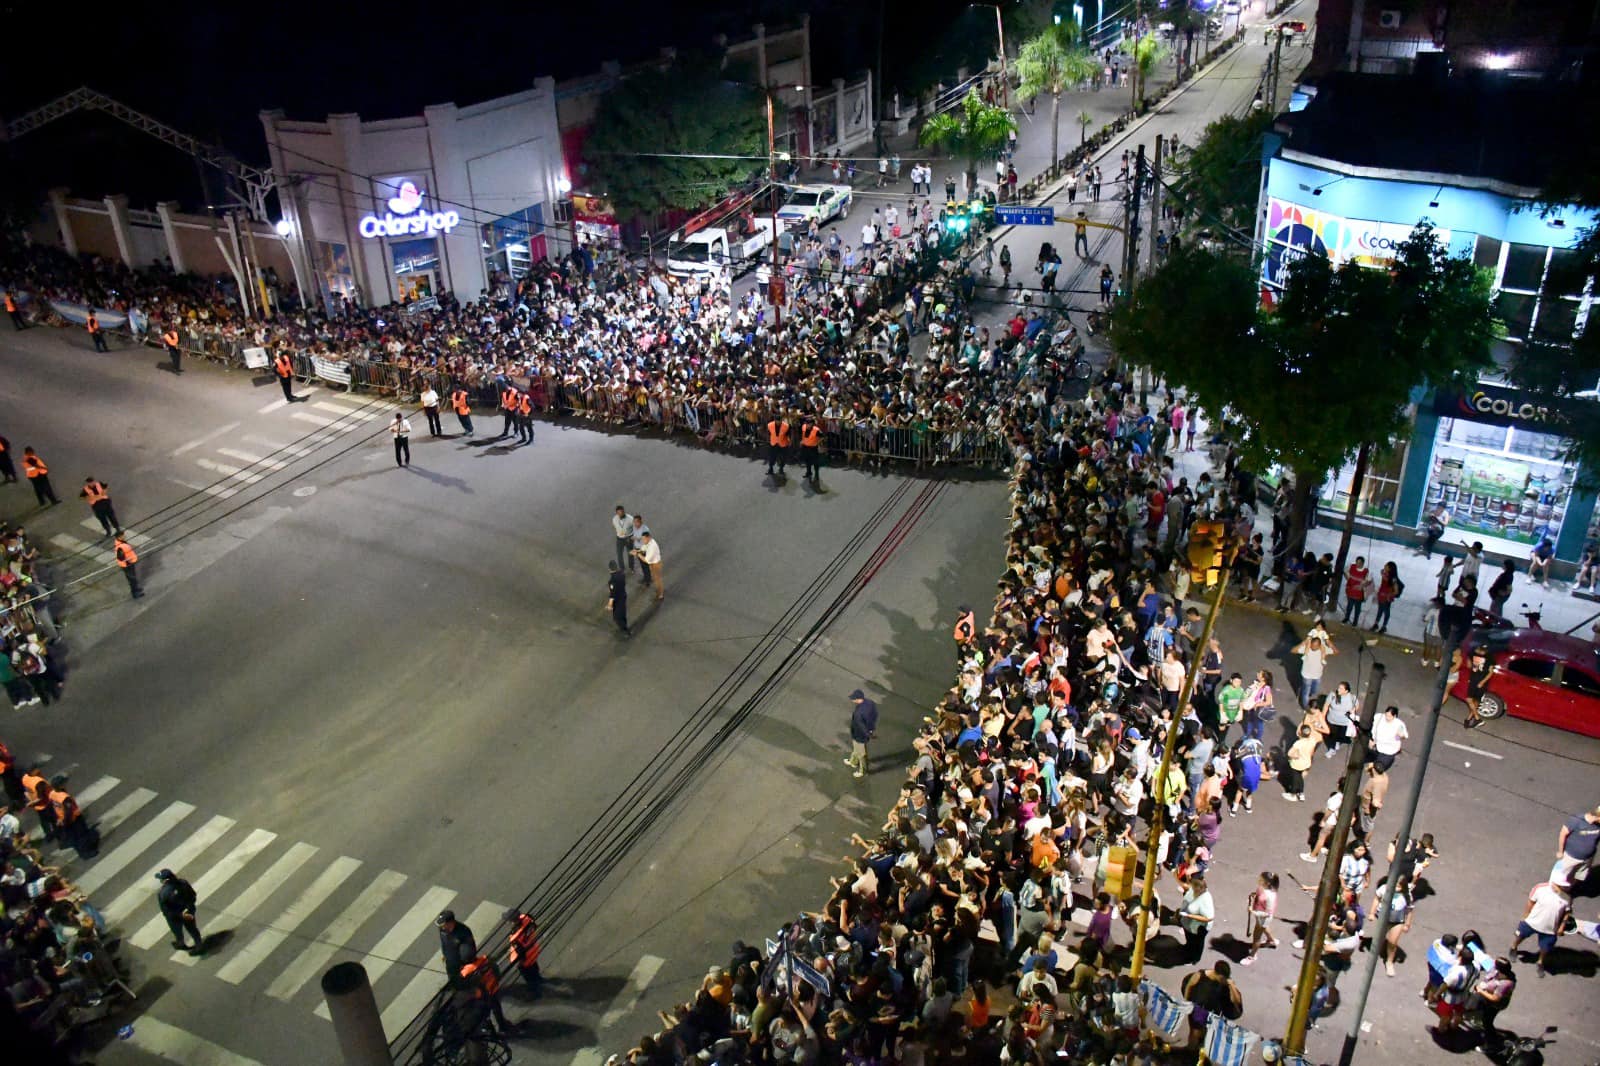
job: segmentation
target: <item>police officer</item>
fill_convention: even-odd
[[[27,805],[35,814],[39,822],[43,839],[47,841],[55,839],[56,827],[54,810],[49,801],[50,784],[37,765],[32,765],[21,777],[21,784],[27,799]]]
[[[48,477],[48,467],[31,446],[25,446],[23,457],[24,471],[35,492],[37,501],[42,508],[47,502],[52,505],[59,504]]]
[[[453,409],[463,430],[464,435],[470,437],[474,432],[471,416],[471,410],[468,392],[465,388],[458,387],[453,390],[451,398]]]
[[[790,428],[780,413],[775,413],[772,419],[767,423],[766,428],[769,435],[769,441],[767,453],[767,474],[781,476],[784,472],[787,451],[790,441]]]
[[[87,477],[79,496],[88,502],[94,515],[100,522],[104,530],[104,535],[110,535],[121,532],[121,527],[114,510],[108,485],[92,477]]]
[[[468,990],[481,1011],[492,1014],[499,1033],[503,1036],[512,1035],[517,1029],[505,1015],[499,1000],[500,981],[493,962],[483,955],[478,955],[461,968],[460,975],[463,987]]]
[[[182,356],[179,333],[175,325],[168,327],[161,337],[170,360],[172,371],[176,374],[182,374],[181,362]]]
[[[108,350],[104,337],[104,330],[93,310],[89,310],[86,329],[91,337],[95,350],[99,352],[107,352]]]
[[[132,599],[141,598],[144,594],[137,572],[136,565],[138,561],[138,556],[132,545],[125,539],[122,531],[118,529],[114,541],[114,554],[117,564],[122,570],[129,585]]]
[[[804,419],[800,433],[801,455],[804,466],[803,477],[815,483],[819,478],[819,459],[822,430],[816,419],[809,416]]]
[[[461,970],[477,956],[476,942],[471,929],[457,920],[453,910],[441,911],[436,920],[436,926],[439,931],[441,950],[447,974],[455,987],[464,987]]]
[[[5,310],[13,322],[14,330],[21,330],[27,328],[17,303],[12,293],[7,291],[4,298]]]
[[[519,394],[517,412],[517,425],[519,437],[519,442],[529,444],[533,443],[533,434],[532,415],[533,409],[531,395],[525,391]]]
[[[532,998],[537,999],[542,996],[542,976],[539,965],[540,947],[537,924],[532,917],[513,907],[505,911],[503,917],[511,926],[509,955],[528,985]]]
[[[503,426],[500,438],[509,437],[517,428],[517,412],[519,399],[518,390],[513,386],[507,384],[501,395],[501,406],[503,417]]]
[[[190,955],[201,956],[204,952],[204,939],[197,926],[197,898],[192,885],[169,869],[162,869],[155,876],[161,884],[157,898],[159,908],[174,936],[173,947],[178,950],[187,950]],[[192,947],[187,946],[186,934],[192,936],[195,942]]]
[[[616,561],[608,561],[609,574],[608,579],[608,600],[607,605],[620,632],[626,637],[631,637],[632,633],[627,620],[627,588],[626,575]]]
[[[280,385],[286,402],[293,403],[296,399],[292,392],[293,373],[293,362],[291,356],[286,352],[281,351],[274,357],[274,373]]]

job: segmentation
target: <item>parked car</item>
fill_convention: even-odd
[[[847,185],[821,184],[810,184],[794,187],[786,203],[777,210],[777,217],[782,225],[803,227],[814,218],[821,225],[835,218],[847,219],[853,199],[853,188]]]
[[[1600,645],[1577,637],[1540,629],[1474,630],[1463,644],[1463,666],[1450,694],[1464,701],[1467,687],[1466,665],[1474,648],[1484,647],[1493,672],[1478,712],[1486,720],[1511,715],[1600,739]]]
[[[1279,24],[1278,28],[1281,33],[1291,36],[1299,36],[1308,33],[1308,27],[1307,23],[1301,20],[1288,20]]]

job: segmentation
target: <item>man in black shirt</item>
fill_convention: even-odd
[[[611,611],[613,619],[623,636],[628,637],[632,635],[627,619],[627,587],[626,576],[614,560],[608,563],[609,569],[609,589],[607,606]]]
[[[197,926],[196,914],[197,896],[189,882],[177,877],[170,869],[162,869],[155,876],[161,883],[157,899],[159,908],[174,936],[173,946],[179,950],[186,950],[193,955],[204,954],[204,939]],[[193,937],[195,943],[191,948],[187,943],[186,934]]]
[[[436,921],[440,937],[441,951],[450,984],[454,987],[462,987],[462,967],[476,958],[478,954],[475,938],[470,928],[458,921],[452,909],[441,912]]]

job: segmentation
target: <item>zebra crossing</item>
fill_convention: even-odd
[[[386,1031],[398,1032],[443,985],[445,977],[433,921],[439,911],[452,907],[480,937],[486,937],[506,908],[497,902],[464,900],[456,889],[424,882],[398,870],[376,867],[352,856],[327,853],[313,844],[285,839],[269,829],[241,825],[233,817],[201,811],[193,804],[106,775],[75,790],[88,818],[100,828],[105,844],[96,859],[80,860],[68,852],[54,856],[132,949],[152,953],[205,976],[329,1017],[314,979],[336,961],[360,960],[368,971]],[[209,938],[231,932],[224,945],[201,959],[170,948],[170,933],[157,908],[155,871],[170,867],[195,885],[202,931]]]

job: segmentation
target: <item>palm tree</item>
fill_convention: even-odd
[[[1070,27],[1057,23],[1024,44],[1015,65],[1020,80],[1019,97],[1029,101],[1041,93],[1049,92],[1052,96],[1052,168],[1058,160],[1059,115],[1062,92],[1093,77],[1100,65],[1089,52],[1075,41]]]
[[[919,144],[941,149],[951,156],[966,160],[968,189],[974,193],[977,188],[977,172],[979,159],[998,154],[1006,145],[1010,133],[1015,127],[1015,120],[1006,108],[985,103],[975,90],[971,90],[962,101],[959,108],[933,115],[924,125],[919,135]]]
[[[1148,33],[1141,37],[1126,39],[1122,42],[1122,50],[1129,55],[1132,61],[1132,105],[1136,113],[1143,103],[1148,75],[1169,53],[1167,46],[1153,33]]]
[[[1093,116],[1086,110],[1081,112],[1075,119],[1080,126],[1080,148],[1086,144],[1086,135],[1087,127],[1094,122]]]

